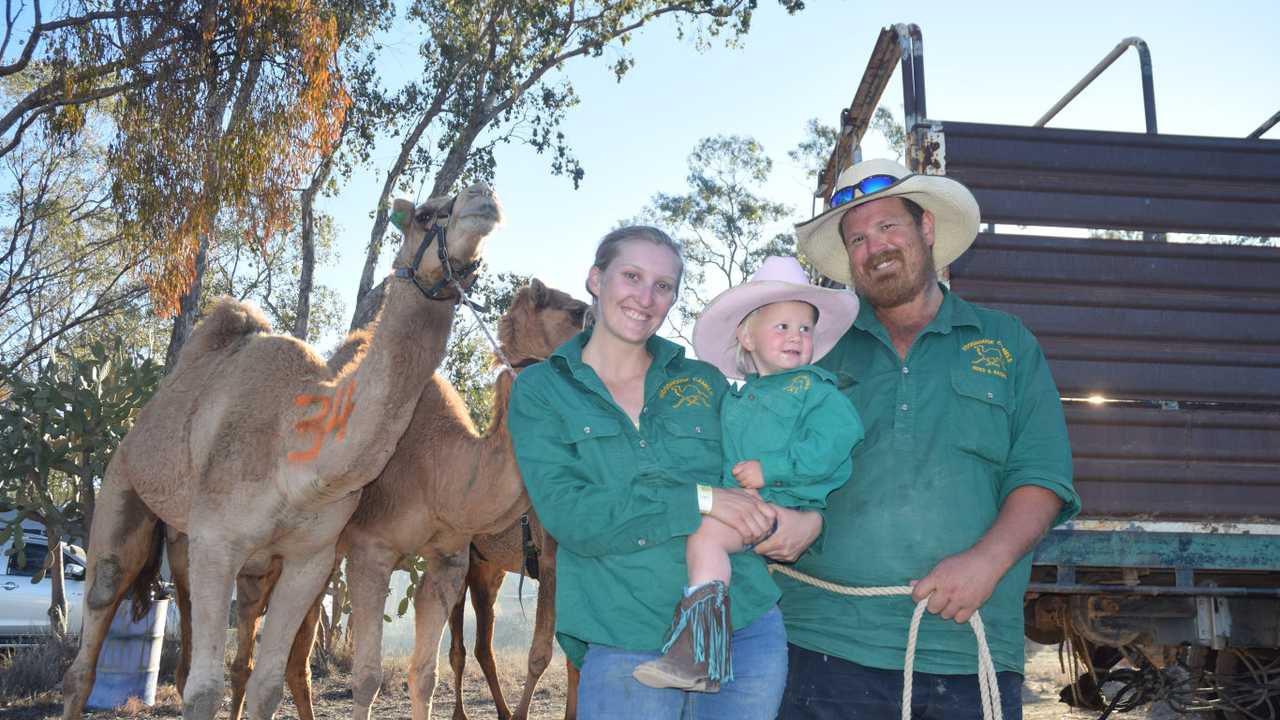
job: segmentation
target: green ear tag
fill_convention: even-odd
[[[390,215],[390,222],[396,227],[403,232],[405,230],[406,214],[401,210],[397,210]]]

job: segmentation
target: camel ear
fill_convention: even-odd
[[[392,211],[389,217],[390,221],[401,233],[405,233],[410,226],[415,212],[415,208],[413,204],[407,200],[397,198],[393,203]]]
[[[529,285],[535,302],[535,306],[542,307],[546,305],[549,293],[545,285],[536,278],[531,278]]]

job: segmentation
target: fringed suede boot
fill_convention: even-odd
[[[699,587],[679,602],[660,658],[640,664],[632,673],[636,680],[647,686],[702,692],[719,692],[721,682],[732,681],[732,628],[730,618],[730,603],[726,585],[718,580]]]

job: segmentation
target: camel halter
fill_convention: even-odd
[[[979,612],[975,610],[968,621],[974,632],[978,649],[978,675],[984,720],[1001,720],[1003,716],[996,672],[986,640],[985,631]],[[842,595],[860,597],[877,597],[910,595],[913,589],[909,586],[859,587],[842,586],[811,576],[785,565],[770,563],[767,568],[771,572],[778,572],[804,583]],[[909,628],[904,664],[904,671],[901,720],[910,720],[914,658],[920,622],[929,602],[927,597],[916,604]]]
[[[433,215],[433,225],[429,233],[425,234],[409,267],[397,268],[393,271],[395,277],[409,280],[427,299],[435,301],[455,299],[453,297],[441,295],[441,291],[451,286],[455,289],[462,304],[469,304],[462,289],[464,281],[474,276],[482,261],[478,258],[455,272],[447,252],[447,226],[443,220],[451,215],[454,203],[452,201],[442,210]],[[429,287],[424,287],[417,277],[416,271],[428,247],[434,243],[437,247],[437,254],[443,274],[441,279]]]

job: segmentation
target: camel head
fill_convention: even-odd
[[[564,292],[548,287],[535,278],[517,292],[510,307],[499,321],[499,342],[512,364],[519,366],[523,360],[544,360],[558,347],[580,331],[588,306]]]
[[[443,242],[453,276],[467,284],[473,279],[484,241],[501,222],[501,208],[493,191],[485,183],[477,183],[450,197],[432,198],[416,208],[408,200],[396,199],[390,221],[404,234],[404,240],[394,264],[397,274],[412,276],[420,287],[427,288],[445,278],[439,242]]]

